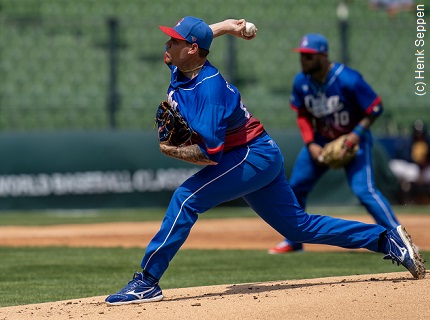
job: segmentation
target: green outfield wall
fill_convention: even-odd
[[[118,208],[153,206],[166,206],[175,188],[200,168],[165,156],[159,152],[155,131],[106,131],[102,132],[13,133],[0,136],[0,210],[61,209]],[[358,204],[349,189],[342,170],[329,172],[317,185],[309,200],[309,204],[336,205]],[[377,184],[390,200],[395,201],[396,181],[388,169],[386,156],[382,148],[376,145],[374,154]],[[289,176],[294,159],[302,145],[302,140],[297,132],[287,132],[275,131],[270,133],[278,142],[284,154],[287,177]],[[227,203],[233,205],[244,205],[243,199]]]

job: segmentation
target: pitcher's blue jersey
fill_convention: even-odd
[[[294,80],[293,91],[291,99],[291,107],[299,112],[304,112],[310,114],[314,119],[313,127],[315,132],[330,140],[351,132],[364,115],[372,114],[379,114],[382,112],[381,99],[365,81],[362,77],[360,73],[339,63],[334,63],[323,85],[312,80],[311,76],[303,73],[299,73]]]
[[[178,109],[193,130],[198,134],[200,141],[193,141],[198,143],[203,153],[213,161],[219,162],[223,152],[227,152],[233,148],[244,145],[264,132],[263,125],[247,111],[241,99],[239,91],[225,80],[216,68],[207,61],[196,78],[191,79],[184,77],[175,66],[171,66],[171,81],[168,90],[168,101],[173,107]]]

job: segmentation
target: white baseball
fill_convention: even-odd
[[[254,35],[257,31],[257,30],[256,26],[252,23],[250,22],[246,22],[246,25],[244,30],[243,31],[243,35],[247,37],[250,37]]]

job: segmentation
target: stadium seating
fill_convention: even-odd
[[[244,17],[256,23],[259,30],[257,39],[250,41],[235,40],[237,70],[228,70],[227,57],[229,38],[215,38],[209,58],[228,79],[234,73],[236,85],[240,88],[245,102],[253,113],[269,127],[282,128],[295,126],[294,116],[288,109],[292,79],[299,70],[298,56],[290,50],[297,46],[303,34],[311,32],[324,33],[330,42],[330,56],[332,60],[340,60],[339,22],[335,13],[339,0],[297,0],[293,1],[275,0],[220,0],[204,3],[198,0],[173,1],[105,0],[26,0],[20,1],[2,0],[0,11],[0,48],[2,48],[0,88],[1,118],[0,131],[25,130],[87,130],[109,128],[107,105],[109,74],[107,18],[118,18],[118,90],[121,99],[117,114],[117,128],[122,129],[152,129],[154,109],[164,97],[169,79],[168,71],[161,61],[166,39],[157,28],[161,24],[172,25],[181,17],[187,15],[199,16],[209,23],[232,17]],[[370,11],[366,0],[350,0],[349,4],[349,65],[359,70],[382,97],[386,108],[386,115],[374,129],[382,133],[401,133],[402,128],[408,129],[418,114],[423,115],[426,122],[430,123],[430,113],[425,111],[429,106],[428,100],[415,96],[413,87],[415,58],[411,44],[414,27],[413,13],[402,13],[393,18],[382,11]]]

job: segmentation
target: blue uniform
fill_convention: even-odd
[[[381,99],[364,80],[358,72],[339,63],[333,63],[324,83],[321,84],[312,80],[311,76],[303,73],[299,73],[294,80],[293,89],[291,100],[291,107],[298,112],[304,112],[310,115],[313,119],[315,123],[314,130],[316,134],[324,138],[325,142],[330,141],[340,136],[351,132],[364,116],[372,113],[378,115],[382,113]]]
[[[273,141],[260,122],[249,113],[242,102],[239,91],[225,80],[216,68],[207,61],[197,76],[192,79],[185,78],[176,67],[171,67],[171,80],[167,94],[169,103],[178,109],[201,139],[195,141],[203,153],[219,164],[206,166],[183,183],[174,193],[159,231],[148,245],[141,264],[142,268],[156,278],[160,279],[173,257],[187,238],[192,227],[197,220],[199,215],[224,202],[242,197],[258,215],[281,234],[297,242],[326,244],[349,248],[364,248],[377,252],[380,235],[387,230],[381,226],[333,218],[328,216],[307,214],[300,205],[285,176],[283,156],[275,141]]]
[[[344,134],[350,133],[364,116],[373,113],[379,115],[382,111],[381,99],[364,80],[358,72],[338,63],[334,63],[326,79],[325,83],[321,84],[313,81],[310,75],[299,73],[294,81],[291,103],[292,109],[313,119],[314,129],[314,141],[322,146],[336,138]],[[377,223],[389,230],[399,225],[388,201],[375,186],[372,158],[373,139],[370,130],[366,130],[365,134],[360,138],[359,151],[354,159],[344,168],[348,182],[353,192]],[[295,193],[300,204],[305,207],[308,194],[313,188],[316,183],[329,168],[325,166],[317,165],[311,157],[307,147],[303,147],[297,157],[290,179],[291,186]]]

